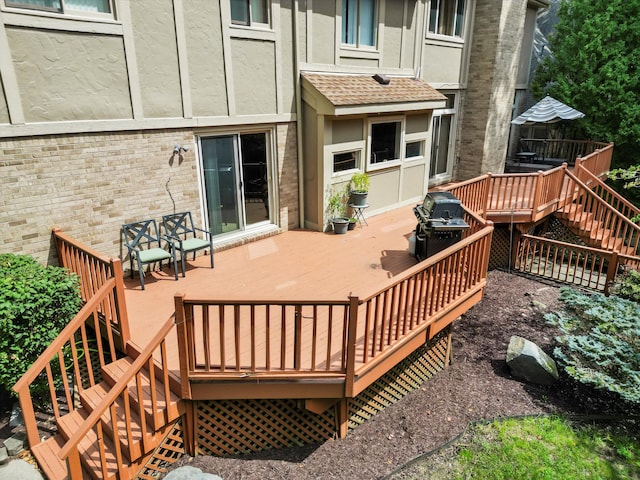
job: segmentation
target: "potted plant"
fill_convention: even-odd
[[[328,198],[327,210],[335,233],[338,234],[343,234],[347,232],[349,224],[349,219],[346,215],[346,191],[334,191]]]
[[[358,172],[353,175],[349,183],[350,197],[350,204],[356,206],[367,206],[367,197],[369,189],[370,181],[368,174],[364,172]]]

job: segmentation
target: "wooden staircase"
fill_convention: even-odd
[[[618,209],[624,199],[620,197],[611,197],[611,191],[607,191],[607,197],[601,193],[605,191],[594,184],[592,178],[588,184],[581,181],[578,177],[567,171],[565,175],[565,183],[563,189],[566,195],[564,201],[557,208],[556,215],[570,230],[581,238],[588,246],[614,252],[626,257],[636,257],[639,251],[640,227],[629,219],[627,212],[622,212]],[[616,208],[612,204],[612,199],[616,201]]]
[[[100,416],[99,422],[83,436],[77,446],[84,478],[122,480],[135,478],[149,457],[165,438],[181,414],[180,398],[164,386],[163,378],[151,378],[149,370],[144,368],[128,381],[124,390]],[[69,471],[61,453],[65,445],[101,405],[110,392],[131,370],[135,362],[131,357],[125,357],[102,367],[103,381],[79,393],[79,407],[57,419],[58,434],[31,448],[33,454],[49,480],[70,478]]]

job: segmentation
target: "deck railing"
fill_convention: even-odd
[[[619,265],[617,252],[594,248],[528,235],[522,235],[517,254],[515,265],[515,270],[590,289],[601,290],[607,293],[611,283],[615,277]]]
[[[106,282],[116,278],[112,293],[103,299],[102,303],[97,308],[105,323],[109,325],[120,333],[121,344],[125,344],[130,339],[128,319],[125,298],[122,265],[120,259],[111,259],[79,243],[58,229],[54,229],[52,233],[56,247],[59,261],[63,267],[79,276],[82,299],[86,302],[93,298],[97,292]]]
[[[430,338],[452,321],[454,317],[445,317],[474,296],[478,301],[486,281],[492,226],[473,213],[466,213],[471,227],[463,239],[447,249],[411,268],[384,288],[365,298],[351,297],[343,301],[310,300],[306,301],[287,301],[277,300],[233,301],[214,299],[191,298],[184,294],[175,296],[177,330],[180,357],[186,360],[181,367],[183,397],[191,399],[190,382],[247,376],[264,380],[271,378],[344,379],[347,397],[354,392],[354,383],[369,370],[388,360],[398,348],[420,333]],[[251,332],[249,336],[241,336],[246,331]]]
[[[592,154],[595,150],[603,148],[608,145],[607,143],[584,140],[546,139],[541,139],[523,138],[520,142],[527,147],[527,151],[536,152],[543,163],[545,159],[563,160],[572,166],[578,157],[583,157]]]
[[[575,176],[591,188],[592,191],[624,216],[630,219],[640,215],[640,209],[634,205],[606,184],[598,177],[585,168],[580,164],[576,164],[574,171]]]
[[[36,379],[46,378],[49,386],[43,398],[35,398],[39,403],[50,404],[56,420],[77,408],[75,394],[100,382],[100,368],[117,359],[117,351],[111,329],[107,329],[104,335],[100,326],[104,304],[112,301],[117,281],[110,277],[102,285],[29,369],[13,387],[19,398],[29,445],[33,448],[41,442],[34,406],[34,396],[32,390]]]
[[[142,456],[150,450],[157,429],[165,423],[164,409],[171,397],[169,371],[167,360],[166,337],[174,328],[174,319],[172,315],[165,323],[154,337],[106,394],[82,423],[76,427],[73,434],[62,447],[59,453],[59,459],[67,461],[70,477],[79,479],[84,478],[80,459],[79,444],[88,438],[100,442],[106,436],[105,429],[109,429],[111,437],[118,440],[114,441],[115,455],[118,460],[116,465],[109,465],[104,448],[95,448],[91,458],[92,463],[99,466],[101,478],[110,478],[117,471],[119,478],[129,478],[128,462],[124,461],[123,443],[128,447],[128,457],[132,460]],[[164,398],[162,405],[157,396],[157,375],[161,378]],[[138,400],[133,403],[130,391],[135,392],[134,397]],[[140,449],[135,451],[134,444]],[[135,424],[136,432],[132,431]]]
[[[598,240],[602,249],[613,250],[626,255],[636,256],[639,252],[640,236],[640,226],[632,222],[599,196],[588,186],[572,173],[567,171],[565,175],[565,184],[563,189],[565,197],[559,206],[566,213],[577,228],[586,235]]]
[[[120,260],[107,258],[88,248],[79,244],[59,230],[54,230],[53,234],[61,265],[79,276],[81,281],[81,295],[85,303],[77,314],[13,387],[19,398],[29,444],[32,448],[42,442],[34,409],[34,401],[50,405],[57,420],[77,407],[78,393],[101,382],[101,367],[117,359],[118,346],[129,338],[129,329],[124,300],[124,288]],[[49,385],[46,392],[35,391],[34,381],[45,377]],[[116,338],[112,328],[104,328],[105,324],[114,328],[120,332],[121,339]]]

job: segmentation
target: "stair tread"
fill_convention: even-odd
[[[64,445],[65,441],[61,434],[58,434],[32,447],[31,451],[37,461],[39,466],[43,471],[49,480],[61,480],[69,478],[66,463],[58,457],[58,453]]]
[[[165,422],[170,422],[180,416],[178,405],[181,399],[175,393],[169,391],[170,398],[168,404],[165,399],[165,390],[162,381],[156,378],[155,381],[157,406],[167,412]],[[125,357],[109,364],[103,367],[105,379],[108,383],[112,384],[124,375],[124,374],[133,363],[135,361],[130,357]],[[144,368],[141,372],[143,381],[144,401],[144,407],[147,415],[153,415],[150,392],[151,392],[149,372]],[[134,377],[129,383],[129,393],[136,403],[138,397],[135,379]]]
[[[98,439],[95,430],[90,429],[78,445],[78,450],[84,465],[94,478],[99,479],[103,478]],[[89,412],[85,408],[80,408],[58,419],[58,424],[63,435],[67,435],[76,431],[89,416]],[[116,457],[116,448],[113,443],[107,436],[103,435],[102,441],[104,446],[105,462],[107,473],[107,478],[115,478],[118,472],[118,463]]]

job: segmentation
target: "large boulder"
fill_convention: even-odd
[[[545,353],[534,343],[518,336],[512,336],[508,345],[506,360],[512,375],[516,378],[524,380],[531,383],[546,385],[550,385],[558,380],[558,371],[555,361]]]

